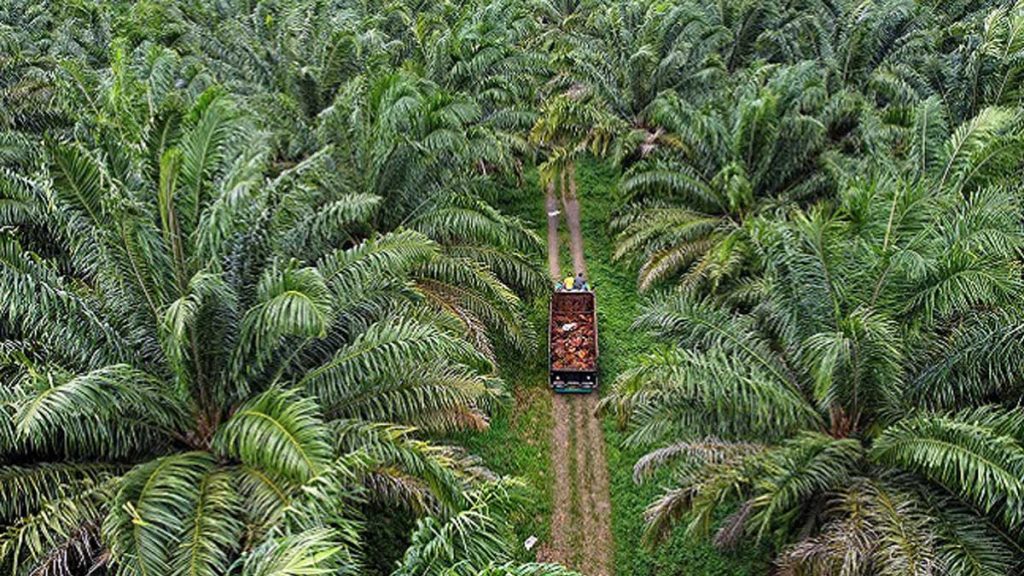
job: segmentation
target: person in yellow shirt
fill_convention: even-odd
[[[563,280],[563,286],[565,290],[573,290],[575,280],[571,275]]]

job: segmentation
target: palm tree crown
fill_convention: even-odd
[[[690,511],[687,530],[707,530],[720,507],[739,501],[738,508],[719,526],[715,542],[729,547],[748,534],[781,547],[780,566],[796,574],[870,574],[905,568],[916,573],[1007,573],[1015,563],[1023,509],[1016,495],[1022,475],[1014,466],[1024,452],[1020,412],[1011,406],[1018,394],[1020,341],[1016,303],[1020,296],[1019,205],[1001,181],[1009,163],[1019,164],[1021,116],[999,109],[987,109],[946,136],[946,143],[916,142],[936,163],[908,179],[892,167],[841,182],[837,205],[797,211],[785,221],[758,220],[749,227],[753,256],[763,271],[719,298],[678,294],[649,307],[637,322],[676,345],[648,357],[620,378],[605,406],[631,425],[630,442],[658,447],[636,464],[638,478],[659,466],[671,465],[675,485],[648,509],[652,536],[663,532],[685,511]]]
[[[490,171],[511,170],[510,143],[485,96],[454,91],[411,72],[382,73],[379,63],[338,48],[378,40],[352,36],[370,16],[356,14],[335,34],[297,3],[282,9],[176,5],[123,17],[147,24],[112,44],[110,58],[73,59],[56,46],[57,80],[33,89],[88,99],[77,109],[54,97],[44,123],[39,106],[11,110],[0,125],[8,142],[25,142],[32,152],[15,151],[2,173],[0,284],[6,297],[0,308],[0,490],[3,494],[0,570],[13,574],[251,574],[360,573],[364,509],[389,510],[421,517],[400,573],[565,573],[554,567],[512,564],[508,518],[517,507],[517,483],[494,475],[461,449],[429,443],[429,435],[484,428],[507,394],[495,361],[497,343],[528,351],[534,342],[520,299],[543,286],[530,256],[539,243],[534,233],[489,205]],[[47,62],[45,54],[25,49],[11,65],[23,70],[4,89],[4,99]],[[46,37],[46,28],[26,28],[24,34]],[[294,63],[309,58],[317,64],[301,71]]]

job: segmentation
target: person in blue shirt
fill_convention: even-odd
[[[587,291],[588,287],[584,276],[582,272],[579,272],[576,277],[573,283],[573,289],[580,291]]]

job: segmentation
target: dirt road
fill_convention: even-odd
[[[555,193],[555,182],[549,182],[546,187],[546,195],[545,208],[547,215],[547,228],[548,262],[550,277],[556,282],[560,280],[561,273],[560,269],[559,236],[558,230],[559,226],[559,208],[558,199]]]
[[[567,186],[563,186],[562,195],[563,205],[565,210],[567,225],[570,235],[570,250],[574,267],[574,272],[586,274],[586,267],[580,216],[580,205],[578,199],[574,164],[570,164],[566,170]]]
[[[595,413],[598,397],[596,393],[584,395],[552,395],[554,425],[551,430],[551,454],[554,473],[553,508],[550,541],[540,550],[540,560],[560,563],[589,576],[608,576],[612,575],[614,546],[611,530],[611,505],[609,495],[609,482],[601,424]],[[580,220],[580,208],[575,192],[575,175],[570,171],[569,187],[562,186],[562,200],[570,236],[570,246],[575,272],[586,272]],[[554,282],[561,277],[559,259],[558,208],[553,184],[547,188],[548,255],[549,269]]]

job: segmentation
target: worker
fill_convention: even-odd
[[[574,290],[574,278],[570,276],[565,278],[562,283],[565,290],[570,290],[568,291]]]
[[[583,291],[587,291],[587,284],[584,276],[582,272],[579,272],[573,282],[576,290]]]

